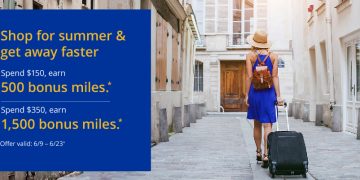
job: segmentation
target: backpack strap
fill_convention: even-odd
[[[263,61],[262,62],[259,56],[259,54],[256,50],[257,59],[259,63],[257,64],[264,64],[268,57],[270,56],[271,52],[269,51],[267,56],[265,57]]]
[[[274,62],[271,58],[271,53],[273,52],[269,51],[269,56],[272,64],[273,66]]]

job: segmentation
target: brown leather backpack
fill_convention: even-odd
[[[257,54],[258,64],[256,68],[253,73],[252,83],[255,90],[260,90],[269,89],[272,87],[273,83],[273,79],[270,71],[265,63],[270,55],[270,51],[269,53],[262,62],[260,58],[259,59],[259,54]]]

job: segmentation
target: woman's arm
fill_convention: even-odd
[[[273,61],[273,68],[272,72],[273,82],[275,89],[277,97],[281,97],[279,85],[278,70],[278,55],[277,55],[273,53],[271,54],[271,58]]]
[[[250,52],[246,57],[246,80],[245,91],[246,89],[245,94],[246,92],[245,97],[245,102],[247,106],[248,104],[248,95],[250,87],[253,74],[252,71],[252,66],[251,59],[252,55]]]

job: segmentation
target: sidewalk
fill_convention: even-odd
[[[332,132],[329,128],[316,126],[313,122],[304,122],[301,120],[295,120],[290,117],[290,130],[302,132],[304,136],[309,160],[309,168],[308,179],[360,179],[360,174],[358,173],[360,169],[360,141],[356,140],[354,135],[337,132]],[[254,156],[254,148],[255,146],[252,135],[252,122],[245,120],[241,117],[241,129],[244,135],[246,142],[246,147],[250,157]],[[264,171],[253,161],[251,161],[251,165],[254,172],[254,179],[264,179],[270,176],[269,175],[268,171]],[[282,130],[286,129],[285,123],[285,115],[280,118],[280,129]],[[276,126],[272,127],[275,131]],[[291,177],[292,176],[284,176],[286,180],[286,177]]]
[[[75,177],[61,179],[78,179],[82,180],[95,179],[152,179],[157,180],[180,179],[252,179],[271,179],[268,170],[260,167],[260,164],[256,164],[255,157],[255,147],[252,136],[252,122],[245,119],[245,115],[212,115],[199,120],[189,128],[185,128],[183,133],[173,135],[168,143],[161,143],[152,148],[152,172],[87,172]],[[355,136],[343,133],[333,133],[327,128],[314,126],[314,123],[305,123],[300,120],[296,120],[290,119],[291,129],[303,132],[307,147],[309,159],[309,168],[308,179],[360,179],[360,174],[356,173],[360,170],[360,141],[355,140]],[[304,179],[300,176],[277,176],[277,179]]]
[[[302,120],[292,120],[291,122],[293,130],[303,132],[308,153],[310,174],[319,179],[360,179],[360,173],[359,175],[360,165],[360,141],[356,140],[356,136],[354,134],[350,134],[339,132],[332,132],[329,128],[323,127],[316,127],[313,122],[304,123]]]

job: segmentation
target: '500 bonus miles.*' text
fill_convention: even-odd
[[[1,92],[4,93],[21,93],[25,92],[34,93],[66,93],[70,91],[70,92],[77,93],[107,93],[110,91],[105,87],[111,86],[111,82],[110,81],[107,83],[101,84],[97,84],[90,82],[79,83],[73,84],[70,85],[70,89],[68,84],[37,84],[30,82],[26,83],[20,82],[2,82],[1,85]]]

